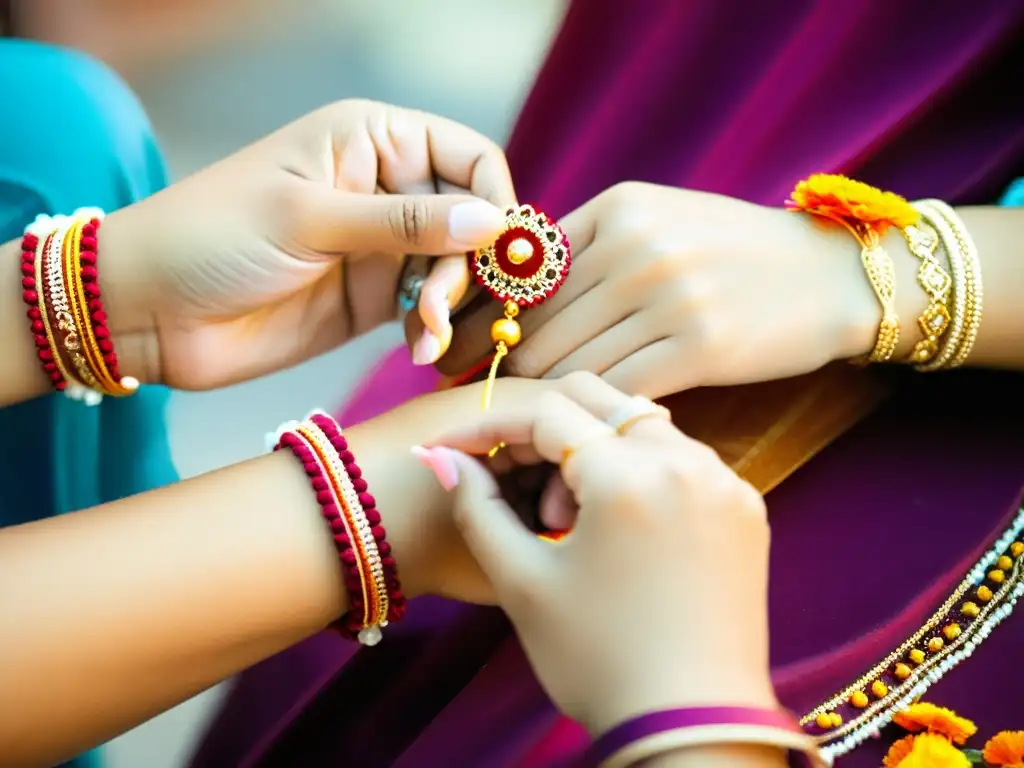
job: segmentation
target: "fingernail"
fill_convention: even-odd
[[[446,491],[450,491],[458,485],[459,479],[457,466],[453,459],[449,450],[443,447],[426,448],[422,446],[412,446],[411,451],[416,458],[433,472],[438,481]]]
[[[441,351],[441,341],[428,329],[424,329],[420,338],[415,344],[412,351],[412,358],[415,365],[429,365],[433,363],[440,357]]]
[[[423,313],[430,316],[429,318],[424,318],[425,323],[428,319],[434,320],[438,328],[450,327],[450,311],[447,294],[440,290],[426,290],[421,295],[420,301],[422,306]]]
[[[452,251],[473,250],[490,244],[497,236],[504,226],[504,214],[499,208],[483,200],[477,200],[456,204],[450,209],[448,223],[449,242]]]

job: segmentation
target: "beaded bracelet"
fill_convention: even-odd
[[[100,209],[82,208],[70,216],[38,216],[26,229],[22,241],[23,300],[27,303],[30,326],[43,368],[55,389],[88,405],[99,404],[103,395],[126,396],[135,392],[140,384],[135,378],[121,375],[103,306],[97,264],[98,249],[96,235],[104,214]]]
[[[382,639],[381,628],[404,617],[407,606],[398,577],[397,566],[373,497],[338,424],[326,413],[315,411],[302,422],[286,422],[267,438],[272,451],[287,447],[301,461],[321,507],[321,512],[331,531],[341,566],[349,602],[349,611],[331,626],[343,636],[369,646],[376,645]]]
[[[812,767],[824,764],[813,742],[790,715],[782,711],[756,708],[719,706],[672,709],[644,714],[619,725],[596,740],[584,757],[582,764],[588,767],[625,768],[664,753],[683,748],[714,745],[758,745],[782,748],[790,751],[790,765]]]

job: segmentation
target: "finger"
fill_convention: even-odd
[[[554,296],[539,307],[521,313],[518,318],[526,340],[553,317],[601,282],[607,275],[606,259],[603,254],[596,254],[597,258],[593,258],[588,250],[596,234],[597,205],[591,201],[559,221],[569,240],[573,258],[573,264],[569,277]],[[443,358],[438,361],[438,369],[446,375],[455,375],[467,370],[491,349],[490,327],[502,314],[501,303],[491,300],[463,313],[457,318],[451,347]],[[601,311],[595,316],[602,317],[605,313]],[[590,326],[589,320],[583,327]]]
[[[654,399],[685,390],[697,385],[702,379],[702,371],[695,356],[687,356],[680,339],[672,337],[659,339],[626,355],[601,375],[610,384],[631,394],[640,395]],[[672,371],[672,378],[658,376],[658,371]]]
[[[578,448],[581,442],[596,437],[613,435],[614,431],[579,404],[562,393],[553,390],[544,393],[532,402],[521,403],[516,407],[482,414],[466,426],[450,431],[430,444],[443,445],[477,455],[485,454],[496,445],[503,443],[518,449],[518,456],[525,462],[546,461],[560,465],[565,456]]]
[[[424,285],[419,306],[419,313],[426,326],[439,335],[450,322],[450,313],[460,303],[470,287],[471,279],[466,254],[460,253],[439,258],[434,263]]]
[[[471,250],[490,244],[504,228],[504,211],[485,200],[465,195],[372,195],[356,194],[302,182],[300,196],[295,205],[303,245],[314,252],[327,253],[365,252],[412,253],[442,255]]]
[[[616,288],[614,281],[603,282],[586,292],[547,320],[542,327],[527,335],[510,356],[508,370],[511,375],[529,378],[560,378],[573,371],[587,371],[599,374],[625,356],[620,345],[611,346],[605,341],[610,334],[620,334],[619,329],[628,324],[633,332],[644,326],[634,321],[635,313],[643,307]]]
[[[539,508],[539,518],[546,530],[561,531],[572,529],[578,512],[578,507],[572,494],[566,486],[564,481],[560,475],[555,474],[550,477],[542,493]]]
[[[485,199],[503,210],[517,204],[516,193],[504,151],[494,142],[468,127],[436,115],[421,113],[425,123],[431,165],[438,180],[470,191],[473,195]]]
[[[668,336],[668,331],[662,331],[658,316],[650,310],[640,309],[594,335],[576,349],[570,352],[543,373],[544,377],[556,379],[575,371],[588,371],[602,376],[609,370],[634,353]],[[661,372],[654,369],[647,369],[647,377],[653,379],[658,378]],[[640,394],[631,390],[624,390],[629,394]],[[677,359],[673,372],[680,365]]]
[[[454,521],[472,554],[499,594],[514,579],[519,578],[538,564],[545,554],[545,548],[523,524],[504,500],[493,476],[479,462],[463,453],[444,447],[413,451],[431,469],[446,488],[455,492],[453,508]]]

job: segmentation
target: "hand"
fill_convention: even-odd
[[[638,421],[621,438],[605,421],[629,398],[590,374],[574,374],[552,389],[519,406],[480,416],[472,426],[446,433],[429,453],[442,483],[455,488],[455,521],[515,625],[536,673],[558,706],[597,733],[643,711],[675,706],[721,704],[774,706],[767,656],[767,576],[769,533],[763,499],[724,465],[711,450],[680,433],[668,420],[649,418]],[[490,472],[466,454],[482,454],[502,440],[518,463],[560,462],[566,451],[574,451],[563,464],[562,477],[580,511],[574,531],[558,545],[539,540],[524,526],[503,499]]]
[[[715,195],[630,182],[606,191],[560,221],[573,247],[573,269],[566,283],[551,301],[519,315],[525,338],[503,365],[509,376],[558,377],[577,370],[596,372],[622,391],[658,397],[700,385],[730,385],[788,377],[814,370],[833,360],[855,357],[872,349],[879,316],[878,305],[863,274],[855,241],[839,227],[822,226],[808,217]],[[445,373],[463,372],[490,350],[489,327],[501,309],[490,301],[457,321],[453,347],[438,365]]]
[[[456,301],[467,284],[464,251],[490,243],[503,225],[503,208],[515,199],[503,152],[489,140],[463,126],[432,115],[371,102],[342,101],[315,112],[138,205],[112,215],[100,231],[105,286],[114,334],[151,339],[151,360],[145,378],[183,389],[209,389],[258,376],[299,363],[397,316],[396,291],[404,252],[444,256],[436,266]]]

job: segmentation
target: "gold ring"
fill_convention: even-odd
[[[656,418],[671,422],[671,414],[668,409],[655,403],[649,399],[641,396],[634,396],[613,412],[606,422],[619,436],[625,436],[633,426],[643,420],[650,418]]]

